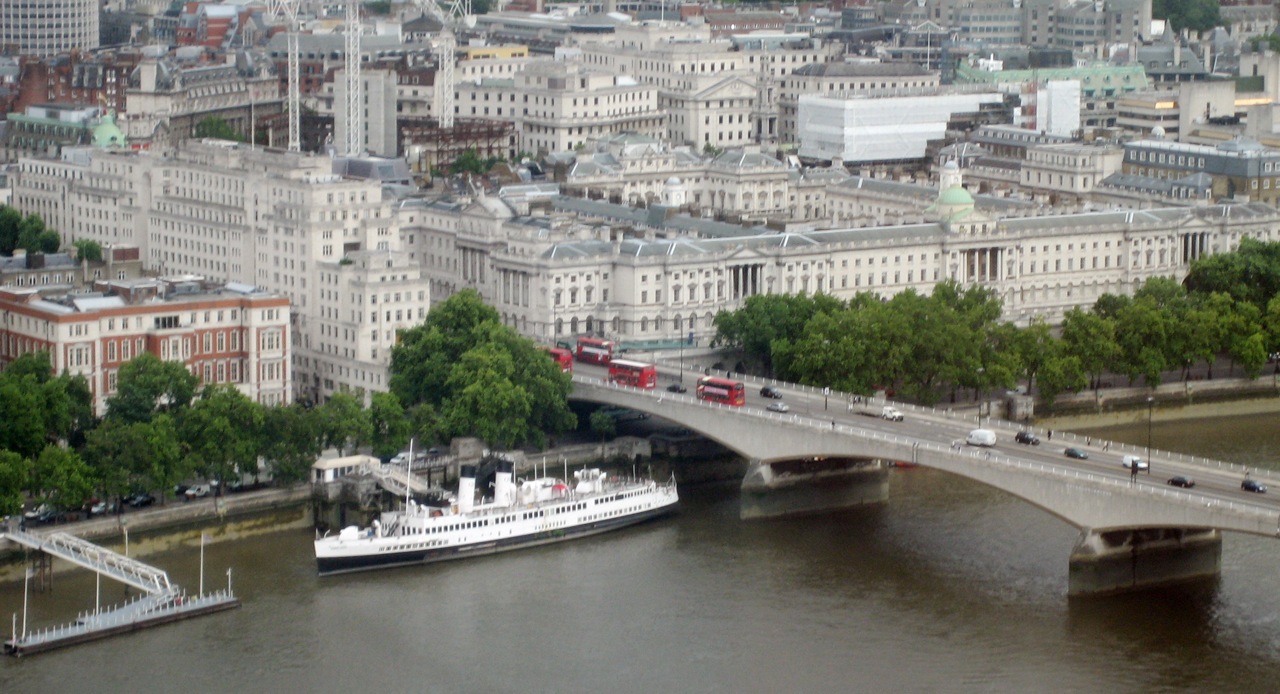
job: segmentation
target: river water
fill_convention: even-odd
[[[464,562],[317,579],[307,532],[286,532],[206,548],[206,586],[223,585],[230,565],[242,609],[29,658],[0,661],[0,690],[7,692],[217,691],[252,692],[1275,692],[1280,679],[1280,540],[1231,534],[1225,536],[1221,577],[1208,583],[1104,599],[1067,600],[1067,559],[1078,531],[1032,506],[966,480],[921,468],[892,471],[890,502],[877,508],[796,520],[741,523],[733,484],[683,488],[681,512],[669,519],[581,541]],[[1154,446],[1271,468],[1280,455],[1275,415],[1154,424]],[[57,576],[53,594],[31,594],[31,625],[46,623],[94,604],[94,578],[73,574]],[[199,553],[188,550],[149,557],[183,586],[197,587]],[[21,585],[0,585],[3,632],[22,605]],[[1145,445],[1147,426],[1091,430],[1092,434]],[[104,584],[104,596],[118,600],[122,587]]]

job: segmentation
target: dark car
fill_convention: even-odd
[[[687,388],[683,384],[679,383],[674,383],[666,387],[668,391],[676,393],[683,393],[687,392]]]
[[[783,396],[782,392],[777,388],[772,386],[765,386],[761,388],[760,395],[764,397],[777,399],[781,399]]]
[[[1178,487],[1187,488],[1193,488],[1195,485],[1195,481],[1189,477],[1183,476],[1175,476],[1167,480],[1167,484]]]
[[[1241,489],[1245,491],[1257,493],[1265,493],[1267,489],[1265,485],[1253,479],[1245,479],[1241,485]]]
[[[155,501],[155,497],[146,492],[137,494],[130,498],[128,502],[131,507],[140,508],[152,505]]]
[[[1018,431],[1014,437],[1016,442],[1029,445],[1039,445],[1040,441],[1039,437],[1027,431]]]
[[[1067,457],[1081,460],[1088,459],[1088,453],[1080,448],[1070,447],[1065,449],[1064,453]]]

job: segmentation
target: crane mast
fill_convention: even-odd
[[[454,78],[456,39],[453,29],[460,24],[469,24],[475,22],[471,10],[471,0],[448,0],[446,10],[435,0],[415,0],[419,6],[442,23],[442,28],[435,40],[435,52],[438,62],[436,76],[439,101],[437,105],[437,116],[439,127],[443,129],[453,128],[455,105],[455,89]]]
[[[289,139],[288,150],[293,151],[300,151],[300,94],[299,75],[298,12],[299,0],[269,0],[268,9],[271,16],[285,19],[287,30],[287,62],[288,66],[287,79],[287,105],[289,129]]]
[[[358,156],[364,151],[363,140],[362,94],[363,86],[361,78],[361,28],[359,18],[359,3],[355,0],[347,0],[345,22],[345,67],[346,91],[345,98],[346,137],[344,154],[348,156]]]

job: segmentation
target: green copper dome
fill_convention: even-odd
[[[95,147],[104,148],[122,148],[127,147],[127,139],[124,133],[115,123],[114,114],[106,114],[98,125],[93,128],[92,142]]]
[[[975,201],[972,195],[960,185],[953,185],[941,193],[937,200],[937,205],[958,206],[973,206]]]

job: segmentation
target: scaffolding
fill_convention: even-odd
[[[402,118],[398,120],[400,138],[399,147],[411,169],[421,182],[429,181],[434,172],[445,168],[468,150],[473,150],[482,158],[495,157],[513,160],[517,153],[516,146],[517,141],[514,122],[471,118],[456,118],[451,128],[442,127],[436,118]]]

